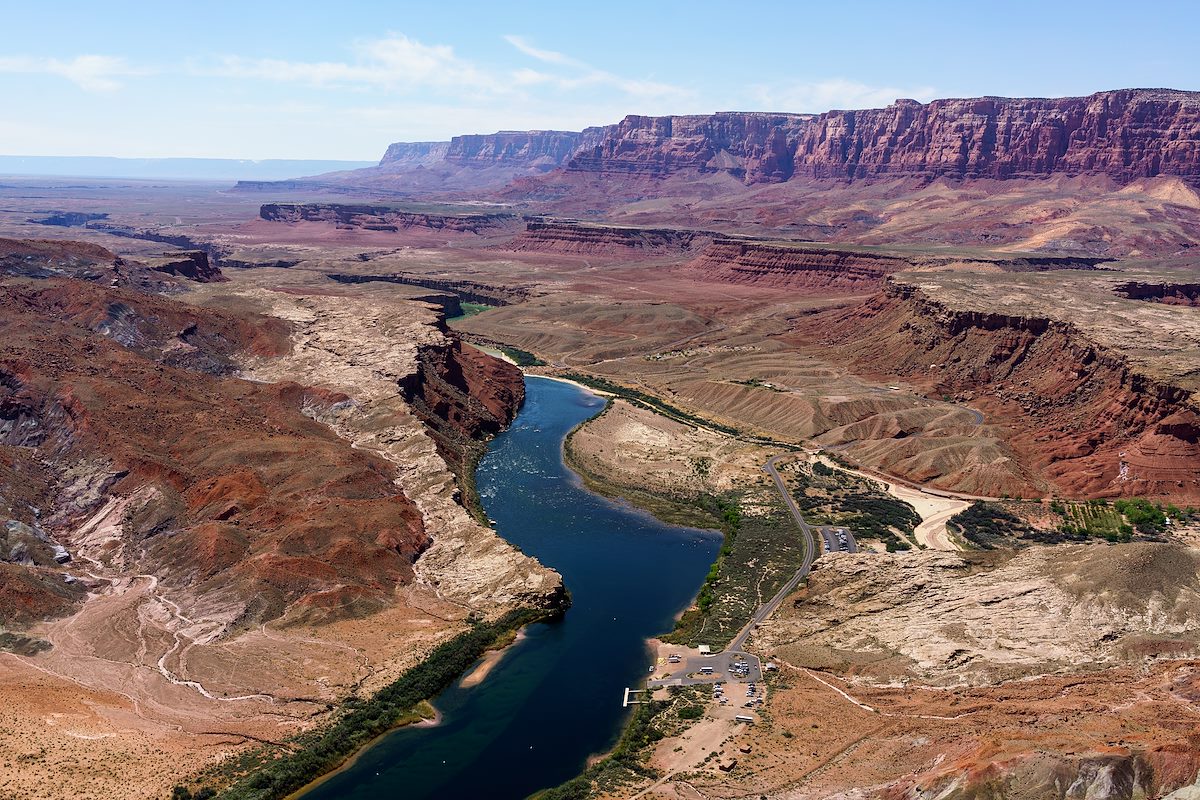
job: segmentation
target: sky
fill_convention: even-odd
[[[0,154],[170,157],[378,159],[389,142],[443,140],[457,134],[530,129],[574,130],[617,121],[628,114],[680,114],[735,110],[810,112],[883,106],[902,96],[925,101],[941,97],[1081,95],[1112,88],[1148,87],[1200,90],[1200,3],[1169,0],[1014,2],[713,2],[516,2],[322,2],[257,0],[193,2],[58,1],[6,5],[0,23]]]

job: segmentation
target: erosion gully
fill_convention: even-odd
[[[518,800],[580,774],[589,759],[614,745],[628,714],[622,707],[623,688],[639,685],[652,661],[646,639],[670,629],[677,614],[693,600],[722,541],[717,533],[667,525],[640,511],[589,492],[562,461],[562,442],[571,429],[600,412],[605,401],[571,384],[529,376],[525,405],[511,427],[493,440],[475,475],[483,506],[501,536],[561,573],[574,601],[562,620],[531,626],[481,683],[469,688],[458,683],[433,700],[442,717],[437,726],[400,728],[365,751],[347,768],[304,793],[305,800],[400,797],[408,799],[486,797],[495,800]]]

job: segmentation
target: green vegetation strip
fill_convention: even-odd
[[[338,768],[360,749],[410,717],[422,701],[435,696],[448,687],[490,648],[520,627],[550,618],[555,613],[537,609],[517,609],[492,622],[477,622],[467,630],[435,648],[423,661],[369,699],[350,698],[335,720],[325,726],[297,736],[287,742],[288,749],[281,753],[279,748],[259,748],[245,754],[226,767],[224,778],[233,777],[235,782],[217,796],[222,800],[279,800]],[[202,787],[194,792],[186,787],[177,787],[174,797],[178,799],[214,797],[213,790]]]
[[[652,746],[664,738],[681,734],[695,720],[704,715],[705,690],[695,687],[670,687],[670,699],[645,702],[636,706],[630,721],[612,752],[604,758],[586,769],[583,774],[557,787],[545,790],[533,796],[534,800],[586,800],[601,794],[612,796],[628,796],[629,792],[620,791],[645,780],[659,777],[658,772],[647,764],[652,752]]]
[[[546,363],[531,352],[507,345],[497,345],[498,349],[510,358],[519,367],[544,366]]]
[[[707,644],[715,648],[724,647],[750,619],[761,604],[768,600],[792,577],[803,562],[806,544],[790,515],[772,493],[772,503],[753,514],[743,514],[741,498],[731,494],[723,497],[704,496],[695,501],[720,520],[725,540],[693,607],[684,613],[671,633],[661,638],[665,641],[690,646]]]
[[[1171,504],[1164,505],[1140,498],[1110,501],[1102,499],[1083,501],[1050,501],[1048,509],[1060,519],[1054,527],[1035,527],[1020,515],[1031,508],[1031,501],[1007,501],[1000,503],[978,501],[948,521],[948,526],[973,545],[982,549],[1019,546],[1029,543],[1052,544],[1102,539],[1111,543],[1128,542],[1137,539],[1153,541],[1160,540],[1167,529],[1168,521],[1184,522],[1200,516],[1194,508],[1181,509]],[[1046,515],[1040,501],[1032,501],[1032,509],[1040,518]]]
[[[742,434],[739,429],[711,421],[685,411],[645,392],[620,385],[606,379],[578,373],[568,372],[560,376],[588,387],[620,397],[634,404],[658,413],[682,423],[718,431],[734,437]]]

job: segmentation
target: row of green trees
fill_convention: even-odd
[[[340,766],[354,753],[379,736],[389,731],[421,702],[440,693],[477,661],[490,646],[520,627],[549,618],[559,612],[526,608],[512,611],[493,622],[477,621],[467,630],[437,647],[421,662],[369,699],[349,699],[336,720],[322,728],[300,735],[289,741],[290,750],[264,761],[262,766],[216,795],[222,800],[280,800]],[[171,800],[214,797],[213,789],[204,787],[195,790],[177,786]]]

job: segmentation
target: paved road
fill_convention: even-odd
[[[758,657],[743,650],[745,643],[754,628],[772,614],[784,599],[794,591],[798,585],[808,574],[818,554],[817,535],[826,541],[830,550],[841,549],[837,533],[844,532],[847,540],[845,550],[853,553],[857,548],[853,536],[847,529],[830,526],[811,527],[805,520],[799,508],[775,466],[780,460],[791,456],[785,454],[773,457],[764,465],[764,470],[770,475],[804,538],[805,554],[800,567],[789,581],[770,599],[760,607],[723,652],[706,656],[687,655],[679,665],[672,667],[667,676],[649,680],[647,686],[651,689],[667,686],[706,684],[729,679],[729,667],[734,662],[745,662],[748,673],[741,681],[754,682],[762,679],[762,667]],[[714,675],[699,674],[703,667],[712,667]]]
[[[805,539],[805,555],[800,567],[792,578],[781,588],[777,594],[760,607],[747,624],[730,643],[728,651],[740,652],[753,628],[766,619],[808,574],[817,555],[817,546],[813,528],[805,521],[799,508],[775,466],[778,461],[788,456],[781,455],[772,457],[766,462],[764,469],[772,478],[786,505]]]
[[[847,528],[832,526],[824,526],[818,529],[824,542],[823,552],[834,552],[838,551],[857,552],[857,543],[852,533]]]

